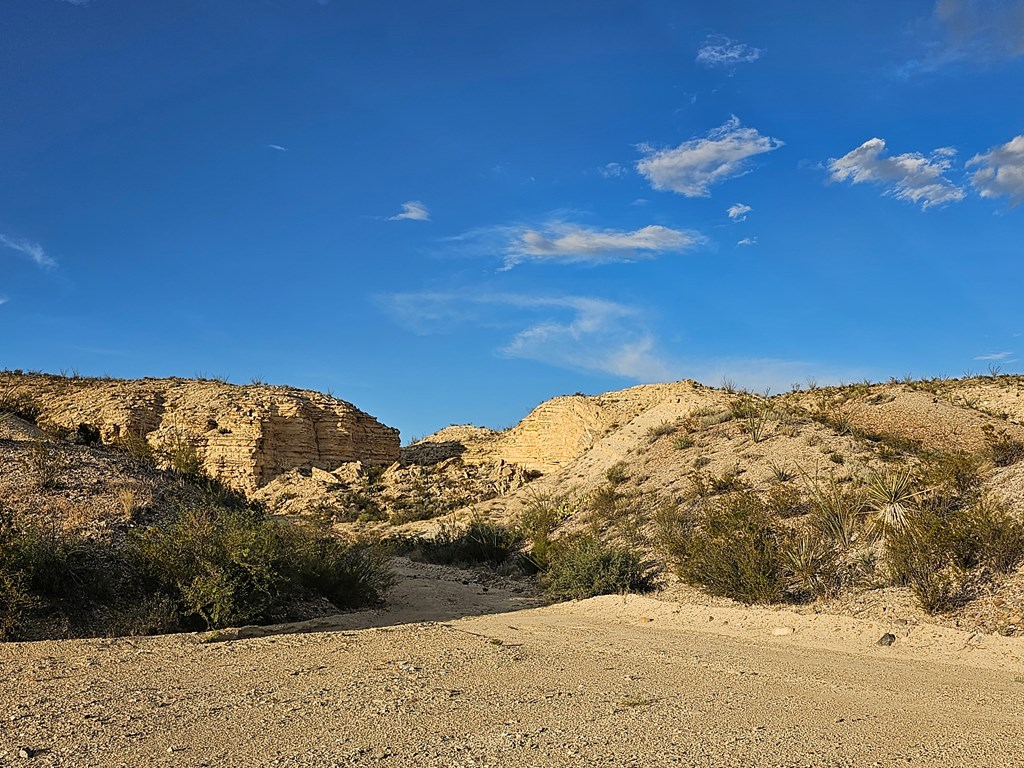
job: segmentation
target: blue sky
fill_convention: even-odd
[[[455,422],[507,427],[547,397],[686,377],[780,391],[812,378],[820,383],[1022,369],[1024,265],[1024,1],[814,2],[343,2],[339,0],[185,0],[5,0],[0,19],[0,366],[125,377],[213,375],[330,390],[401,430],[406,440]]]

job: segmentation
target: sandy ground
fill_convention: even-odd
[[[615,596],[541,608],[517,586],[460,571],[406,562],[389,608],[269,630],[252,629],[207,635],[0,645],[0,765],[51,766],[747,766],[1024,766],[1024,644],[1019,640],[921,624],[892,624],[828,615]],[[897,637],[888,648],[876,642],[885,631]]]

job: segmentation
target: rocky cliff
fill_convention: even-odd
[[[6,400],[32,410],[37,425],[52,434],[81,434],[85,440],[97,438],[106,444],[123,443],[148,446],[159,458],[191,453],[207,473],[249,494],[285,471],[316,468],[332,470],[348,462],[360,461],[368,465],[388,465],[399,459],[399,432],[348,403],[318,392],[278,386],[256,385],[238,386],[212,380],[158,379],[124,380],[86,379],[44,375],[1,373],[0,390]]]

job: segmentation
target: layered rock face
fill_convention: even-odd
[[[569,466],[609,436],[622,430],[640,417],[642,422],[628,434],[645,429],[661,420],[674,419],[694,409],[723,399],[714,391],[689,381],[665,384],[643,385],[595,396],[575,395],[557,397],[540,404],[512,429],[502,432],[471,426],[450,426],[402,450],[403,462],[428,464],[458,456],[468,463],[500,462],[520,467],[531,472],[552,473]]]
[[[217,381],[170,379],[117,380],[74,379],[52,376],[0,374],[0,388],[18,389],[39,407],[38,425],[50,432],[74,432],[82,423],[98,430],[103,443],[144,440],[159,456],[168,456],[183,450],[193,452],[207,473],[248,494],[287,470],[316,468],[332,470],[347,462],[360,461],[369,465],[388,465],[399,459],[399,431],[384,425],[351,404],[314,391],[263,385],[236,386]]]

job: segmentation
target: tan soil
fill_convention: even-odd
[[[65,766],[775,766],[1012,765],[1024,738],[1024,646],[1018,640],[927,625],[739,607],[710,599],[685,603],[616,596],[539,608],[510,582],[485,581],[472,572],[406,563],[390,608],[269,630],[252,629],[218,634],[0,645],[0,765]],[[884,631],[898,638],[890,648],[876,645]]]

